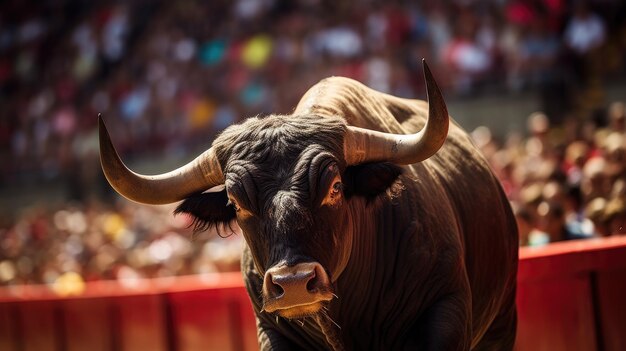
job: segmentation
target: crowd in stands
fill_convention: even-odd
[[[65,205],[54,208],[37,206],[24,210],[9,228],[0,228],[0,285],[47,284],[62,290],[65,283],[70,285],[78,279],[82,282],[107,279],[117,279],[131,283],[141,278],[155,278],[179,275],[200,274],[239,270],[239,260],[242,248],[242,236],[239,232],[219,237],[214,230],[195,233],[190,229],[191,219],[185,215],[172,215],[173,208],[169,206],[143,206],[121,199],[115,206],[96,202]]]
[[[558,121],[584,100],[583,112],[602,105],[601,83],[604,76],[622,69],[626,27],[625,4],[616,0],[595,1],[537,0],[481,1],[326,1],[322,0],[110,1],[88,1],[69,0],[29,2],[13,0],[0,3],[0,151],[4,162],[0,162],[0,186],[63,178],[83,187],[91,187],[97,163],[96,115],[102,113],[123,157],[189,153],[207,147],[214,133],[240,119],[259,114],[290,112],[307,88],[326,76],[339,75],[355,78],[378,90],[406,97],[424,96],[420,58],[426,58],[444,91],[451,96],[473,94],[486,89],[517,91],[531,88],[541,93],[547,115]]]
[[[68,195],[76,204],[52,208],[31,207],[0,226],[0,285],[27,283],[53,284],[70,271],[84,280],[165,276],[237,269],[241,235],[224,238],[203,234],[192,240],[186,217],[173,217],[171,209],[139,206],[126,202],[98,201],[85,194],[101,187],[96,116],[101,112],[124,160],[167,154],[191,155],[209,145],[212,136],[227,126],[251,115],[290,112],[307,88],[324,77],[338,75],[352,77],[378,90],[405,97],[424,96],[420,58],[425,58],[447,96],[470,96],[480,93],[538,91],[543,110],[529,117],[528,129],[498,141],[485,126],[472,132],[503,184],[516,212],[522,245],[537,245],[561,240],[626,233],[626,154],[624,136],[624,104],[617,102],[607,107],[601,91],[607,76],[622,74],[626,49],[626,4],[617,0],[388,1],[262,0],[168,1],[88,1],[69,0],[30,2],[11,0],[0,4],[0,189],[62,178],[70,184]]]
[[[105,279],[119,279],[130,282],[134,279],[238,270],[243,237],[238,231],[227,237],[220,237],[215,230],[193,234],[191,219],[184,215],[173,215],[173,206],[142,206],[119,197],[113,204],[91,201],[55,207],[35,206],[26,209],[6,227],[0,227],[0,285],[35,283],[58,284],[65,279],[87,281]],[[560,127],[552,127],[544,112],[535,112],[528,117],[528,138],[514,132],[501,142],[485,127],[476,128],[470,134],[491,165],[511,202],[518,225],[521,246],[538,246],[560,241],[626,234],[626,104],[614,101],[609,107],[606,117],[607,124],[601,127],[588,120],[583,124],[571,121]]]
[[[501,142],[492,137],[488,127],[479,127],[472,132],[472,136],[492,166],[513,206],[518,225],[521,245],[535,246],[559,241],[626,234],[626,108],[623,102],[614,102],[610,106],[605,117],[608,123],[598,126],[592,119],[581,123],[575,120],[569,120],[560,127],[551,127],[549,118],[542,112],[535,112],[528,117],[528,137],[524,138],[514,132]]]

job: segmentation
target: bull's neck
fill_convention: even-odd
[[[394,216],[394,206],[390,204],[391,200],[384,196],[370,204],[364,199],[356,199],[352,201],[349,213],[350,226],[352,238],[350,258],[346,267],[338,282],[339,289],[349,288],[349,291],[339,291],[340,294],[356,295],[360,298],[369,299],[368,293],[375,295],[380,282],[376,281],[384,274],[385,260],[388,259],[385,247],[392,243],[402,239],[393,236],[402,235],[403,230],[395,230],[406,225],[401,219]],[[341,282],[351,282],[345,285]],[[356,299],[348,298],[352,301],[357,301]],[[357,287],[353,284],[363,285]]]
[[[350,257],[345,272],[349,281],[358,281],[353,279],[355,275],[360,275],[370,271],[373,263],[371,259],[376,255],[377,229],[377,223],[379,220],[375,214],[379,209],[377,204],[367,205],[365,199],[355,199],[350,207],[349,218],[352,240]]]
[[[350,219],[353,238],[350,259],[346,268],[335,284],[338,298],[330,307],[330,314],[342,328],[342,333],[348,336],[351,332],[361,336],[364,330],[376,330],[369,336],[374,349],[394,342],[394,338],[399,336],[402,331],[394,327],[397,323],[409,325],[410,321],[404,320],[410,316],[399,314],[392,301],[407,299],[407,295],[412,295],[413,289],[399,289],[400,283],[395,279],[403,279],[399,273],[414,269],[422,263],[416,261],[415,250],[411,249],[416,243],[415,229],[417,225],[414,204],[406,196],[400,195],[392,199],[384,195],[368,205],[365,199],[353,199],[351,203]],[[345,340],[347,349],[367,347],[355,340]]]

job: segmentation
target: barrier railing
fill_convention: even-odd
[[[91,282],[85,285],[80,295],[60,297],[45,286],[23,286],[0,289],[0,350],[14,351],[65,350],[109,351],[114,350],[152,350],[159,351],[182,350],[257,350],[255,323],[250,304],[239,273],[205,275],[118,282],[114,281]],[[626,350],[626,237],[614,237],[606,239],[559,243],[540,248],[521,248],[518,281],[518,336],[515,350]]]
[[[255,322],[249,300],[239,272],[129,281],[101,281],[87,283],[79,296],[59,296],[45,286],[22,286],[0,290],[0,349],[9,351],[46,350],[108,351],[115,350],[253,350],[257,349]]]
[[[520,253],[517,300],[518,318],[517,350],[548,351],[569,350],[626,350],[626,237],[610,237],[603,239],[595,239],[556,243],[541,248],[521,248]]]

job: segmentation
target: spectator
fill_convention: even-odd
[[[603,198],[608,196],[610,189],[610,181],[605,173],[606,161],[601,157],[596,157],[588,161],[583,168],[583,175],[581,181],[581,189],[584,199],[588,202],[596,198]]]
[[[541,88],[553,85],[558,73],[554,66],[558,58],[560,51],[560,40],[556,33],[549,31],[545,18],[536,18],[534,21],[523,33],[520,44],[517,58],[519,67],[515,79],[520,80],[516,84],[520,86],[531,86]]]
[[[606,199],[598,197],[588,203],[585,210],[586,215],[593,224],[593,230],[594,236],[599,237],[604,237],[610,235],[611,233],[607,227],[605,220]]]
[[[574,6],[574,15],[568,23],[565,30],[564,39],[566,46],[577,54],[581,56],[587,55],[600,47],[605,41],[606,37],[604,20],[590,11],[588,3],[584,0],[577,0]]]
[[[577,93],[580,97],[581,108],[591,109],[596,107],[599,103],[602,93],[600,84],[601,74],[605,64],[601,49],[606,41],[606,32],[604,20],[599,16],[592,12],[586,0],[577,0],[574,5],[573,16],[567,24],[564,34],[564,42],[569,51],[573,76],[576,78],[574,83],[578,85],[578,89]]]
[[[626,201],[623,196],[613,197],[606,205],[605,214],[605,222],[607,227],[607,231],[612,234],[619,234],[621,235],[626,234]]]
[[[535,220],[530,212],[523,207],[515,207],[514,212],[519,232],[520,246],[540,246],[549,243],[549,236],[543,232],[534,227]]]
[[[611,130],[620,133],[626,132],[626,107],[624,103],[620,101],[616,101],[611,104],[608,111],[609,127]]]
[[[590,237],[591,233],[584,232],[580,226],[574,226],[566,221],[566,214],[562,205],[557,202],[550,202],[544,201],[538,206],[537,210],[539,217],[539,229],[543,230],[548,236],[550,242],[554,242],[577,239],[584,239]]]
[[[489,48],[482,46],[476,41],[477,20],[473,13],[466,11],[462,11],[456,24],[454,36],[444,49],[444,61],[452,71],[453,81],[455,91],[461,94],[468,94],[472,89],[476,87],[476,83],[484,79],[484,75],[492,68],[493,58]]]

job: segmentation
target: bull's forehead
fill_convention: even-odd
[[[338,162],[334,154],[325,150],[318,145],[314,144],[302,149],[296,158],[292,160],[275,150],[270,150],[261,158],[265,161],[254,162],[249,159],[239,159],[231,161],[226,172],[226,189],[246,206],[257,212],[269,214],[272,219],[280,220],[292,212],[301,212],[301,209],[308,207],[319,190],[319,182],[323,172],[328,173],[329,166]],[[330,169],[338,170],[337,166]]]
[[[284,171],[294,167],[303,152],[314,146],[341,157],[343,156],[343,139],[346,128],[345,122],[342,118],[314,115],[272,115],[262,118],[251,118],[240,124],[229,127],[216,139],[213,145],[225,171],[231,166],[243,163],[251,163],[259,168],[272,167],[277,171]]]
[[[215,140],[214,147],[225,172],[227,187],[249,203],[255,210],[276,212],[275,208],[289,208],[280,204],[293,202],[292,196],[300,201],[299,205],[304,206],[310,199],[311,181],[330,161],[343,163],[343,136],[345,132],[345,123],[342,119],[311,115],[290,116],[272,115],[264,118],[251,118],[239,125],[230,127]]]

